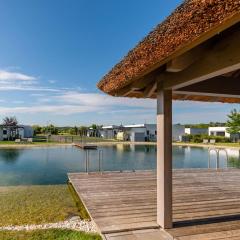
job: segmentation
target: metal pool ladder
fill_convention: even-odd
[[[226,149],[218,148],[209,148],[208,151],[208,168],[210,168],[211,158],[211,153],[213,150],[216,154],[216,169],[217,169],[221,168],[219,166],[220,156],[220,152],[225,152],[226,156],[227,164],[227,169],[228,167],[229,158],[228,153]]]
[[[103,166],[102,168],[103,158],[103,150],[98,150],[98,170],[101,174],[103,171]],[[86,149],[85,152],[85,172],[87,173],[91,172],[89,170],[90,154],[89,154],[90,152],[91,151]]]

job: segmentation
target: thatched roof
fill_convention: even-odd
[[[222,31],[229,26],[227,22],[234,18],[236,23],[240,20],[240,0],[187,0],[172,13],[164,22],[160,24],[144,39],[119,62],[98,84],[98,88],[107,93],[113,95],[118,91],[132,82],[137,80],[152,71],[163,65],[170,60],[172,56],[178,52],[181,52],[185,48],[190,45],[194,47],[195,42],[195,46],[201,42],[207,40],[207,36],[212,37],[210,33],[216,34],[218,31]]]

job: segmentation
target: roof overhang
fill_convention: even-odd
[[[212,4],[220,7],[223,2],[230,7],[225,9],[219,18],[224,17],[221,21],[199,33],[196,33],[196,37],[190,41],[175,48],[172,52],[170,51],[166,56],[156,60],[156,64],[148,64],[147,60],[142,57],[142,61],[146,66],[144,69],[134,74],[126,75],[126,71],[130,72],[131,66],[126,64],[132,58],[132,54],[140,55],[137,61],[141,62],[141,53],[144,57],[144,52],[140,53],[138,52],[141,45],[146,44],[155,32],[153,32],[133,50],[128,55],[124,60],[117,65],[111,71],[98,85],[100,89],[113,96],[119,96],[143,98],[156,98],[158,88],[171,89],[173,93],[173,99],[178,100],[189,100],[236,103],[240,103],[240,6],[240,2],[232,0],[228,1],[216,1]],[[180,14],[186,13],[184,9],[199,1],[188,0],[179,9],[162,24],[158,27],[155,31],[165,27],[165,32],[168,32],[167,25],[171,22],[177,22],[176,15],[181,19]],[[208,11],[206,4],[210,6],[212,1],[201,1],[200,7],[204,11]],[[176,32],[169,35],[176,41],[176,35],[180,33]],[[163,43],[156,43],[160,49]],[[198,19],[199,22],[206,21],[203,19]],[[132,68],[137,64],[132,62]],[[196,20],[196,15],[191,17]],[[147,48],[145,55],[149,53]],[[197,22],[196,26],[201,25]],[[125,73],[125,79],[122,77]],[[169,41],[169,45],[173,44]],[[190,21],[189,24],[194,24]]]

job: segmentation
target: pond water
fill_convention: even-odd
[[[67,183],[67,172],[82,172],[86,171],[86,151],[72,146],[50,147],[15,149],[0,149],[0,186],[13,185],[55,184]],[[150,170],[156,168],[156,146],[136,145],[126,145],[118,144],[118,145],[102,147],[97,150],[89,150],[89,171],[99,171],[99,150],[101,150],[103,154],[103,159],[101,163],[101,169],[105,171],[136,170]],[[208,149],[195,147],[182,147],[178,146],[173,148],[173,168],[201,168],[216,167],[216,157],[212,151],[210,165],[208,159]],[[231,159],[227,163],[224,151],[220,155],[220,159],[219,163],[220,167],[228,167],[226,166],[236,167],[240,166],[239,162]],[[237,158],[238,151],[229,154]]]

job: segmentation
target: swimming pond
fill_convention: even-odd
[[[15,185],[55,184],[67,183],[67,172],[86,172],[86,151],[72,146],[60,146],[55,147],[40,147],[5,149],[0,149],[0,186]],[[88,152],[89,156],[89,171],[98,171],[99,167],[103,171],[145,170],[151,170],[156,168],[156,146],[146,145],[129,145],[117,144],[98,148],[98,150],[91,150]],[[216,167],[216,157],[214,152],[211,153],[211,161],[208,160],[209,153],[207,148],[173,146],[173,168],[212,168]],[[237,159],[238,150],[229,154],[234,157],[227,162],[224,151],[220,155],[219,167],[239,167],[240,165]],[[99,153],[102,160],[99,163]]]

